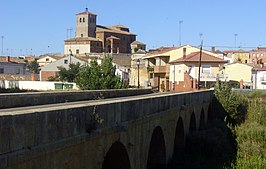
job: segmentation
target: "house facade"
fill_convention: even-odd
[[[42,57],[38,58],[37,62],[39,65],[41,67],[56,61],[62,58],[64,56],[55,56],[43,55],[45,56],[40,56]]]
[[[257,64],[261,64],[263,61],[264,60],[266,59],[266,48],[260,48],[258,47],[257,49],[250,51],[250,63]]]
[[[31,73],[27,71],[27,67],[26,64],[23,59],[16,58],[14,57],[7,56],[5,57],[1,57],[0,60],[0,74],[11,74],[22,75],[29,74]]]
[[[253,68],[252,71],[252,75],[253,89],[266,89],[266,66],[265,68],[262,64],[261,67]]]
[[[57,74],[59,70],[58,67],[63,67],[67,69],[71,63],[76,63],[85,64],[86,62],[70,55],[56,61],[46,65],[42,67],[41,66],[40,75],[40,81],[47,81],[52,77],[56,77]]]
[[[250,64],[246,64],[238,62],[236,63],[226,64],[222,67],[224,68],[220,70],[220,74],[226,74],[227,76],[227,81],[233,81],[238,82],[243,81],[243,84],[245,88],[252,88],[252,70],[254,66],[255,65]]]
[[[193,52],[187,55],[185,49],[187,48],[184,48],[184,52],[182,57],[178,59],[174,60],[170,62],[170,90],[173,91],[186,91],[193,90],[197,88],[199,83],[201,87],[208,88],[212,86],[216,81],[218,77],[224,80],[224,76],[219,76],[219,70],[222,65],[228,62],[218,57],[217,58],[216,54],[197,51],[198,52]]]
[[[226,50],[228,51],[224,51],[224,52],[227,57],[232,59],[232,62],[250,63],[250,51],[242,50]]]
[[[137,87],[139,82],[140,87],[147,87],[150,85],[149,82],[149,74],[145,65],[145,60],[141,59],[145,56],[146,52],[143,50],[138,50],[138,51],[132,54],[131,57],[131,68],[129,85],[132,86]],[[138,60],[139,62],[139,67],[138,64]]]
[[[161,90],[170,90],[173,88],[169,85],[172,85],[172,81],[171,83],[169,79],[172,73],[170,69],[170,65],[169,62],[170,62],[183,57],[184,53],[186,55],[191,54],[191,53],[200,51],[200,49],[189,45],[185,45],[185,46],[176,47],[160,48],[152,52],[147,53],[147,54],[142,58],[146,60],[146,65],[148,72],[148,76],[151,86],[156,86],[164,89]],[[207,51],[204,50],[205,53],[217,56],[211,52]]]

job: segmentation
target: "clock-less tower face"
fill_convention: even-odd
[[[76,38],[83,37],[96,37],[96,21],[97,15],[93,14],[89,12],[83,12],[76,15]]]

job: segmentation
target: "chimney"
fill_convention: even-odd
[[[215,47],[213,45],[211,48],[212,53],[215,53]]]
[[[186,48],[183,48],[183,60],[187,59],[186,58]]]
[[[6,62],[10,62],[10,56],[6,56]]]

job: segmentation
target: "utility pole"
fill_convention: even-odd
[[[179,22],[179,45],[180,47],[182,43],[181,42],[181,25],[183,22],[181,19]]]
[[[235,51],[237,47],[236,46],[237,38],[238,34],[234,34],[235,38]]]
[[[197,87],[199,91],[200,89],[200,78],[201,66],[202,52],[203,41],[202,39],[201,44],[200,52],[199,65],[198,78],[198,84]]]
[[[203,33],[199,33],[200,39],[200,43],[202,40]]]
[[[1,36],[2,42],[2,48],[1,55],[3,56],[4,55],[3,50],[4,45],[3,47],[4,44],[3,43],[4,36]]]

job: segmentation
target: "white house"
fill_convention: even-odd
[[[266,67],[261,66],[260,68],[253,68],[252,70],[252,74],[253,88],[256,89],[266,89]]]
[[[46,81],[50,78],[48,77],[55,77],[57,72],[59,71],[58,67],[61,67],[68,68],[70,63],[78,63],[85,64],[86,62],[73,56],[69,55],[56,61],[46,65],[42,67],[41,66],[40,76],[40,80],[42,81]]]
[[[21,75],[30,74],[26,69],[27,67],[25,62],[24,61],[17,58],[13,58],[13,57],[8,56],[6,57],[1,57],[0,60],[0,74],[17,74]]]

